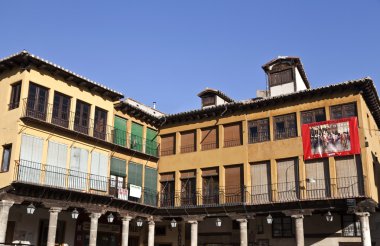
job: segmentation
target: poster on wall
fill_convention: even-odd
[[[347,118],[307,124],[302,125],[302,135],[304,155],[304,160],[319,158],[334,156],[342,156],[347,155],[360,154],[360,147],[358,133],[357,117],[350,117],[352,118]]]

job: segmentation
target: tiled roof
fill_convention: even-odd
[[[330,85],[313,89],[309,89],[292,93],[271,97],[259,99],[254,99],[228,103],[203,109],[192,110],[174,114],[170,114],[165,117],[165,124],[168,124],[202,119],[207,118],[215,117],[237,111],[254,109],[276,105],[307,98],[318,97],[322,96],[326,93],[332,93],[345,90],[353,89],[359,93],[363,93],[363,97],[372,113],[378,126],[380,126],[380,101],[374,84],[371,78],[368,77],[357,80],[352,80],[337,84]]]
[[[58,65],[39,57],[28,52],[24,50],[20,52],[4,58],[0,60],[0,73],[7,69],[7,67],[11,67],[14,63],[18,65],[22,68],[26,69],[29,64],[37,65],[41,67],[47,67],[51,69],[57,69],[68,78],[71,77],[75,79],[80,83],[86,84],[83,86],[87,86],[92,88],[96,87],[98,89],[103,92],[107,92],[106,94],[114,99],[119,99],[125,97],[122,93],[111,89],[101,84],[91,80],[85,77],[75,73]]]

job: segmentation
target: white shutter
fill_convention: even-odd
[[[326,198],[329,194],[329,186],[328,163],[328,159],[317,159],[305,162],[306,178],[306,189],[308,198]]]
[[[22,136],[20,154],[20,164],[18,172],[18,180],[27,182],[38,183],[40,182],[42,156],[43,144],[43,139],[29,135],[23,134]]]
[[[293,158],[292,159],[278,160],[277,163],[277,183],[278,197],[279,201],[285,201],[294,200],[298,198],[298,183],[296,177],[297,177],[296,173],[298,169],[297,168],[297,159]]]
[[[91,183],[91,189],[105,191],[107,191],[107,178],[106,174],[108,169],[107,167],[108,161],[107,155],[102,154],[95,151],[92,152],[91,167],[91,180],[90,185]]]
[[[87,176],[87,167],[88,155],[88,151],[80,148],[73,147],[72,149],[71,147],[71,155],[69,177],[69,187],[75,189],[82,190],[86,190]]]
[[[361,168],[361,161],[360,156],[355,156],[351,155],[353,156],[335,157],[336,169],[336,175],[337,181],[336,179],[337,186],[338,196],[343,197],[355,197],[362,193]]]
[[[266,162],[262,163],[256,163],[250,166],[251,172],[251,182],[252,186],[251,190],[252,198],[252,203],[257,204],[269,202],[270,198],[270,164],[269,162]]]
[[[66,180],[66,176],[67,150],[67,145],[49,141],[48,148],[47,162],[45,178],[45,183],[49,185],[61,187],[65,187]]]

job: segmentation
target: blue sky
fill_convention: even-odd
[[[274,1],[234,0],[211,0],[89,1],[57,1],[0,1],[0,57],[4,57],[24,49],[84,76],[122,92],[127,96],[149,105],[156,101],[160,110],[170,113],[199,108],[200,102],[196,94],[206,87],[220,89],[236,100],[254,98],[256,90],[265,88],[265,77],[261,65],[280,55],[300,56],[312,87],[371,76],[380,89],[380,0],[322,0],[314,1],[302,0]]]

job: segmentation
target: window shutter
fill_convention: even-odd
[[[181,153],[186,153],[195,151],[195,131],[188,131],[190,132],[185,132],[181,133]]]
[[[202,177],[213,176],[218,176],[219,174],[219,168],[217,167],[213,168],[210,168],[202,169]]]
[[[211,127],[213,128],[209,128],[203,129],[201,130],[202,134],[202,142],[201,140],[202,150],[204,150],[213,149],[218,148],[217,127]]]
[[[111,163],[110,174],[113,175],[121,177],[126,177],[126,161],[121,159],[116,158],[112,157],[114,158],[111,158]]]
[[[85,190],[87,186],[88,160],[88,151],[80,148],[72,147],[71,150],[70,170],[69,177],[69,186],[72,188],[76,189]]]
[[[326,197],[330,194],[328,192],[329,186],[328,179],[329,181],[328,168],[328,159],[315,159],[317,160],[307,161],[305,162],[306,178],[308,182],[306,183],[307,187],[307,194],[308,198],[321,198]]]
[[[363,189],[361,169],[361,160],[360,155],[356,156],[349,156],[337,157],[335,158],[336,170],[336,174],[337,182],[336,180],[338,191],[338,195],[346,197],[349,196],[357,196],[363,193]]]
[[[146,166],[145,168],[145,172],[144,197],[144,202],[145,204],[154,205],[156,204],[157,188],[157,169],[154,169]]]
[[[40,182],[41,167],[43,147],[43,139],[29,135],[23,134],[22,137],[21,143],[20,158],[19,179],[24,181],[36,183]]]
[[[297,199],[298,195],[298,187],[297,172],[298,170],[296,157],[291,159],[277,160],[277,184],[278,196],[280,201],[288,200]]]
[[[143,126],[134,122],[132,122],[131,133],[131,148],[135,150],[142,151],[142,145],[143,139],[142,141],[143,135]]]
[[[50,185],[54,186],[65,187],[66,172],[67,154],[67,150],[68,146],[64,144],[57,143],[50,141],[49,140],[48,146],[47,165],[46,167],[45,182]]]
[[[130,162],[128,166],[128,183],[131,184],[136,185],[142,187],[142,166],[143,165],[131,162]]]
[[[173,181],[175,180],[175,173],[173,172],[169,172],[171,173],[161,173],[160,176],[160,182],[164,182]]]
[[[257,163],[253,164],[250,166],[251,178],[251,182],[252,186],[251,190],[253,202],[257,204],[266,202],[270,201],[271,194],[269,193],[271,192],[270,185],[271,185],[270,178],[270,163],[268,162],[265,162],[261,163]]]
[[[116,116],[115,115],[114,122],[114,143],[122,146],[126,146],[126,140],[127,128],[126,130],[127,124],[127,120],[123,118]]]
[[[241,145],[241,124],[240,122],[236,124],[225,125],[224,128],[224,147],[230,147],[234,146]]]
[[[146,137],[146,153],[152,155],[157,156],[157,131],[150,128],[147,128]]]
[[[169,134],[171,135],[161,136],[161,154],[162,156],[171,155],[175,153],[175,134]]]

